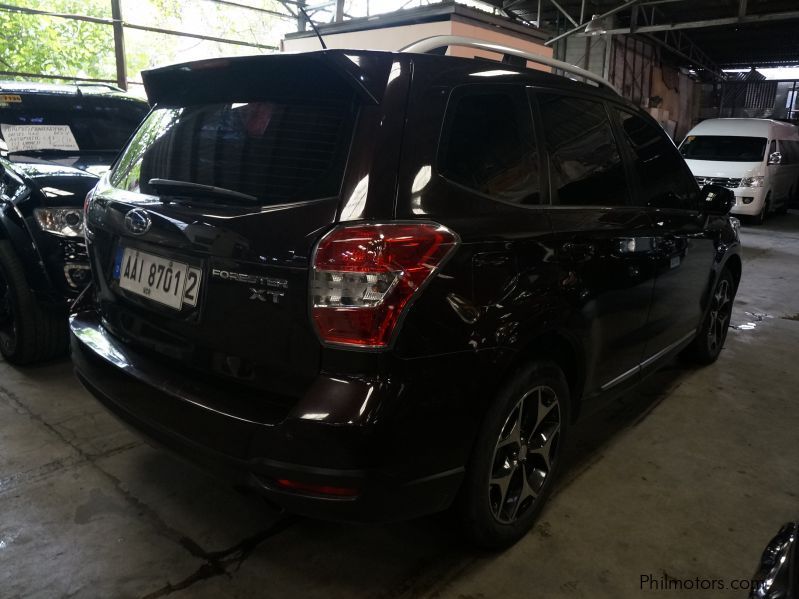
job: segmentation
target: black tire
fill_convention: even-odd
[[[68,345],[67,316],[65,309],[41,305],[35,298],[28,285],[23,266],[9,242],[0,240],[0,352],[8,362],[19,365],[26,365],[51,359],[66,353]]]
[[[728,269],[724,269],[721,273],[714,289],[707,315],[696,337],[683,353],[683,357],[693,363],[700,365],[707,365],[716,361],[722,349],[727,336],[736,289],[732,274]]]
[[[553,480],[557,473],[568,430],[571,411],[569,390],[564,374],[553,362],[534,362],[517,371],[499,392],[488,412],[476,442],[456,506],[464,532],[477,546],[494,550],[510,546],[524,536],[532,527],[551,490]],[[536,407],[535,419],[531,407]]]
[[[794,195],[794,191],[795,190],[791,189],[778,209],[775,210],[775,214],[780,215],[786,215],[788,212],[789,204],[793,201]]]
[[[751,217],[751,224],[758,226],[760,226],[764,224],[769,211],[771,202],[770,193],[766,197],[761,212],[757,215]]]

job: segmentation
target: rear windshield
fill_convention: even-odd
[[[765,154],[767,139],[758,137],[728,136],[693,136],[689,135],[680,147],[683,157],[687,159],[715,161],[740,162],[758,162],[763,160]]]
[[[146,115],[149,109],[146,103],[132,99],[90,96],[43,94],[9,94],[4,95],[4,101],[0,102],[0,139],[4,134],[10,139],[3,139],[2,147],[11,151],[22,149],[46,150],[51,149],[77,149],[82,152],[103,151],[118,152],[125,144],[133,132]]]
[[[111,185],[130,191],[158,195],[168,192],[149,183],[155,178],[218,187],[256,197],[261,204],[274,204],[337,196],[342,181],[356,109],[351,101],[337,99],[302,103],[294,101],[225,102],[154,110],[142,125],[121,157],[111,176]]]

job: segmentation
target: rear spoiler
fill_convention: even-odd
[[[334,98],[356,93],[361,102],[375,104],[382,100],[394,58],[390,53],[328,50],[298,54],[280,54],[214,59],[167,66],[142,72],[144,87],[151,105],[180,106],[203,103],[291,98]]]

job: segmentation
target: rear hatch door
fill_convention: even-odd
[[[99,289],[100,310],[108,328],[120,338],[196,368],[197,376],[221,376],[295,396],[319,371],[320,346],[308,319],[308,267],[314,244],[336,219],[349,155],[364,109],[380,101],[374,90],[384,86],[392,62],[372,60],[367,71],[349,59],[342,67],[341,56],[317,53],[308,55],[260,57],[214,61],[145,73],[144,78],[154,109],[97,190],[88,210],[88,236]],[[361,69],[354,77],[351,68]]]

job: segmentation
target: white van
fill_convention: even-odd
[[[799,128],[790,124],[768,119],[742,118],[725,118],[702,121],[690,131],[680,146],[680,150],[700,186],[713,183],[734,189],[736,203],[732,213],[752,217],[753,222],[760,225],[770,211],[786,212],[789,203],[796,200],[799,193]]]

